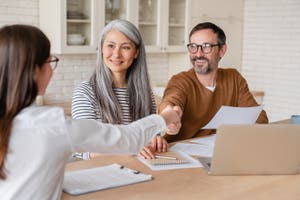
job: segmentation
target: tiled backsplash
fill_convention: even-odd
[[[66,102],[70,102],[72,98],[72,94],[75,87],[83,80],[88,80],[94,70],[96,61],[96,55],[57,55],[60,60],[51,80],[45,95],[44,100],[45,104]]]

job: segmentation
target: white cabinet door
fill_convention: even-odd
[[[117,19],[126,19],[127,17],[127,5],[128,1],[126,0],[105,0],[105,25],[109,23],[111,21]]]
[[[161,2],[157,0],[139,0],[137,9],[138,11],[138,16],[136,24],[142,36],[144,43],[145,43],[147,52],[160,52],[164,49],[162,49],[162,45],[160,42],[161,39],[160,30],[162,26],[159,24],[163,23],[161,21],[160,14]]]
[[[164,40],[168,41],[167,46],[168,52],[177,52],[186,51],[186,44],[188,44],[188,35],[190,30],[189,29],[191,21],[191,1],[189,0],[169,0],[169,6],[168,4],[169,10],[169,16],[167,24],[168,24],[168,30],[167,34],[168,34]]]
[[[146,45],[147,52],[181,52],[186,51],[186,45],[188,41],[188,28],[190,24],[190,0],[139,0],[138,9],[138,20],[137,25],[141,33],[143,38]]]
[[[52,47],[51,51],[55,54],[82,53],[95,53],[97,45],[99,32],[99,28],[96,28],[100,21],[100,17],[97,8],[99,8],[100,1],[94,0],[39,0],[40,27],[50,39]]]

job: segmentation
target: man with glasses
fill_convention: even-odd
[[[215,115],[222,105],[241,107],[257,106],[258,105],[253,96],[250,92],[246,81],[236,69],[223,69],[218,67],[219,62],[225,54],[227,49],[225,33],[221,28],[210,22],[205,22],[195,26],[190,33],[189,38],[189,43],[187,46],[189,53],[191,63],[194,67],[186,72],[182,72],[172,77],[165,90],[162,102],[159,108],[159,112],[168,105],[178,105],[182,110],[183,114],[181,120],[182,126],[178,135],[172,136],[165,138],[170,142],[211,134],[216,130],[201,130]],[[268,119],[265,111],[262,111],[256,123],[268,123]]]

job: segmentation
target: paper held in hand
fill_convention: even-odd
[[[229,124],[255,124],[256,121],[263,108],[263,106],[248,107],[238,107],[226,106],[222,106],[219,110],[207,125],[201,128],[202,129],[217,129],[220,125]]]

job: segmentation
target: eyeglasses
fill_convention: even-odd
[[[208,43],[200,44],[199,45],[195,43],[189,43],[191,44],[187,44],[187,47],[190,53],[196,53],[198,52],[198,48],[200,47],[202,52],[206,54],[210,53],[211,52],[213,47],[216,46],[221,46],[221,44],[212,44]]]
[[[50,60],[48,61],[46,61],[46,63],[50,63],[54,62],[54,64],[51,64],[52,70],[55,70],[57,66],[57,64],[59,60],[60,59],[55,56],[53,54],[51,57],[50,55]]]

